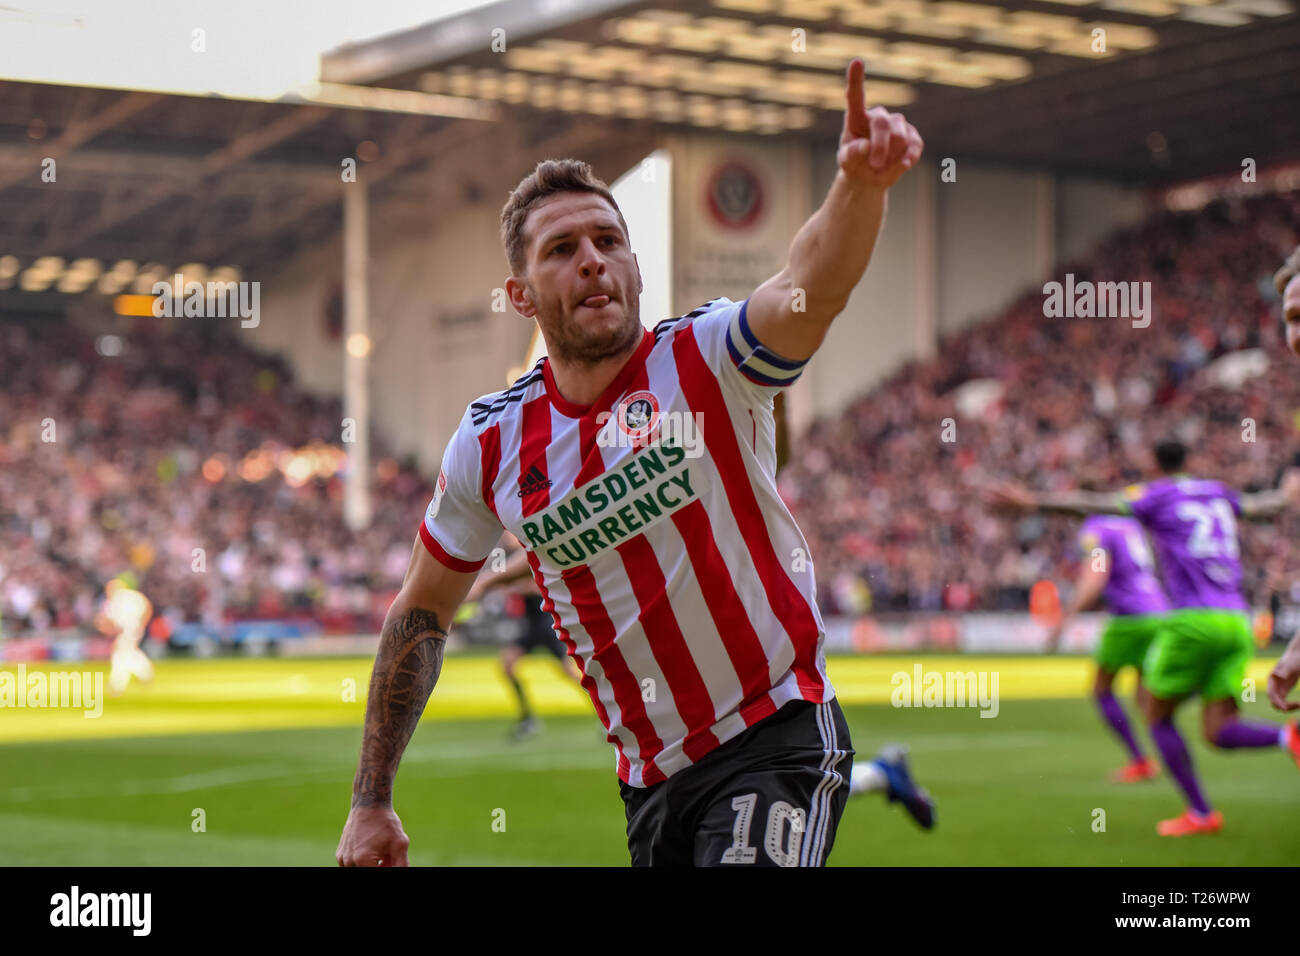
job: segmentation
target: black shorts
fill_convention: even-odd
[[[708,866],[731,865],[784,866],[822,866],[829,854],[848,797],[853,751],[845,718],[836,699],[821,705],[797,699],[704,756],[701,760],[648,789],[619,783],[626,809],[628,840],[632,866]]]
[[[525,653],[538,649],[547,651],[561,661],[567,656],[567,650],[554,631],[551,615],[541,609],[542,599],[539,595],[524,595],[525,607],[525,630],[521,637],[513,643]]]

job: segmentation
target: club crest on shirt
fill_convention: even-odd
[[[616,417],[620,430],[630,438],[637,441],[649,438],[653,435],[659,423],[660,411],[659,403],[655,395],[648,390],[642,389],[629,394],[620,403],[616,412]]]

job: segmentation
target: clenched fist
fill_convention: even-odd
[[[409,867],[407,856],[409,840],[404,832],[397,814],[389,807],[357,807],[351,810],[336,852],[336,862],[344,867],[381,866]]]

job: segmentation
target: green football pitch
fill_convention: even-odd
[[[916,777],[938,800],[938,826],[926,834],[877,793],[851,799],[840,826],[830,865],[1293,865],[1300,856],[1300,771],[1283,751],[1211,752],[1201,741],[1195,703],[1180,718],[1208,793],[1227,821],[1220,836],[1176,839],[1156,837],[1155,822],[1182,810],[1168,779],[1126,786],[1107,781],[1122,755],[1085,695],[1091,664],[1075,657],[832,657],[827,665],[846,712],[860,760],[890,741],[908,744]],[[97,719],[75,709],[0,708],[0,865],[330,865],[350,800],[370,659],[159,661],[156,682],[108,701]],[[412,865],[627,865],[628,857],[613,757],[584,694],[565,682],[552,661],[535,656],[522,662],[520,674],[544,719],[541,734],[519,743],[508,740],[513,706],[492,656],[452,655],[397,776],[395,805],[411,841]],[[919,662],[930,671],[982,671],[999,675],[999,709],[991,720],[972,708],[892,707],[890,678]],[[1262,694],[1269,660],[1253,666],[1260,701],[1245,705],[1249,717],[1278,721]],[[28,665],[28,675],[55,665]]]

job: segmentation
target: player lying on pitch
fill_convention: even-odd
[[[1240,718],[1237,697],[1244,691],[1247,666],[1255,651],[1243,591],[1236,518],[1268,520],[1288,505],[1300,504],[1300,475],[1289,472],[1281,489],[1245,495],[1216,481],[1196,479],[1183,472],[1187,449],[1173,440],[1158,443],[1154,453],[1161,478],[1115,493],[1034,494],[1020,484],[1006,483],[991,491],[993,502],[1010,508],[1085,515],[1091,512],[1134,515],[1153,543],[1162,582],[1172,609],[1150,647],[1143,666],[1143,681],[1152,695],[1146,719],[1166,767],[1190,804],[1184,815],[1158,824],[1159,834],[1175,836],[1219,832],[1223,814],[1213,810],[1202,791],[1187,748],[1172,721],[1176,708],[1195,693],[1202,697],[1203,736],[1212,746],[1224,749],[1281,747],[1300,764],[1300,728],[1294,723],[1279,726]]]
[[[610,192],[584,162],[544,161],[516,187],[502,211],[502,235],[512,274],[505,284],[516,312],[537,322],[549,355],[510,388],[472,402],[445,450],[437,490],[421,525],[404,585],[387,615],[372,676],[352,806],[336,855],[341,865],[405,865],[408,842],[391,802],[398,763],[442,668],[446,629],[503,527],[526,546],[530,568],[615,752],[633,865],[822,865],[832,848],[854,750],[826,668],[813,571],[790,560],[807,543],[776,490],[773,398],[798,378],[864,273],[881,227],[888,190],[921,158],[923,140],[901,115],[864,107],[863,62],[854,58],[847,71],[846,107],[834,181],[823,204],[794,236],[786,266],[739,303],[721,297],[648,331],[639,317],[640,274],[623,218]],[[700,423],[700,442],[660,441],[663,421]]]

